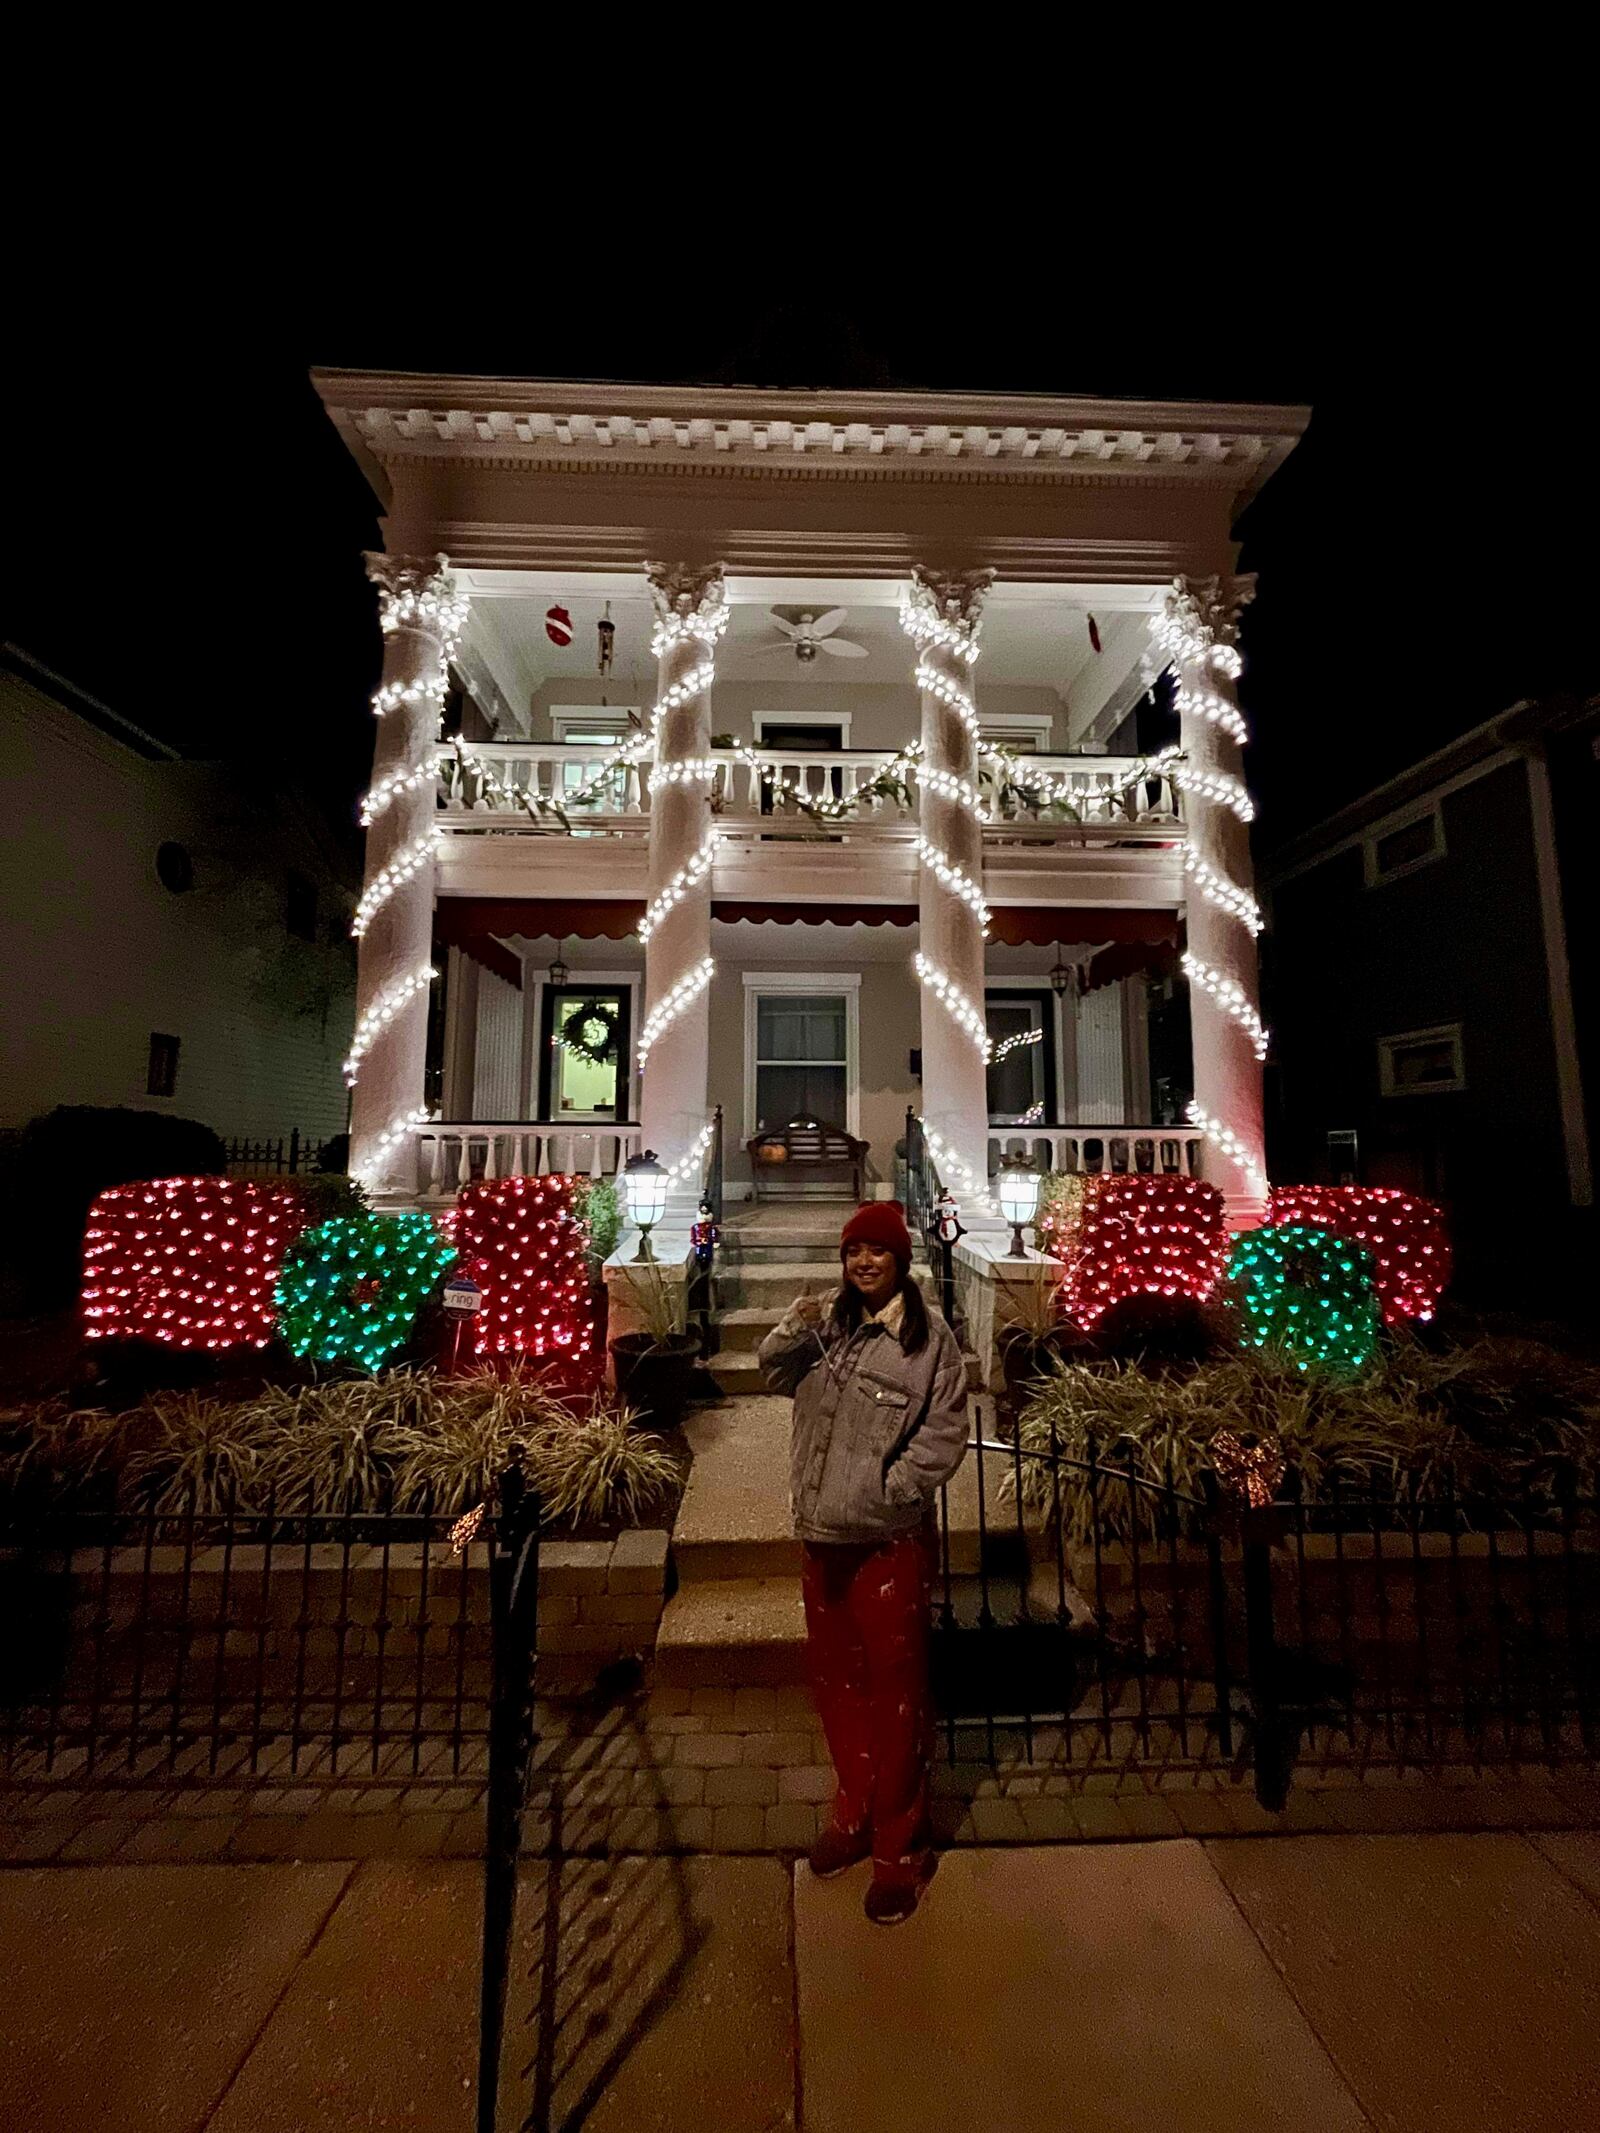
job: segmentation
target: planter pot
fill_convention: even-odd
[[[610,1346],[618,1398],[643,1412],[655,1428],[674,1428],[682,1421],[699,1355],[699,1336],[692,1334],[675,1334],[660,1342],[646,1331],[620,1335]]]

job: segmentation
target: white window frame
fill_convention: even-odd
[[[753,714],[753,731],[756,744],[766,741],[765,728],[769,725],[827,728],[836,727],[840,730],[840,752],[848,752],[852,747],[851,732],[853,714],[847,711],[807,712],[766,711]]]
[[[1457,1092],[1466,1089],[1461,1024],[1454,1023],[1382,1036],[1378,1039],[1380,1090],[1383,1097],[1413,1097]],[[1394,1071],[1394,1056],[1397,1049],[1416,1044],[1435,1044],[1447,1041],[1451,1044],[1454,1073],[1452,1080],[1418,1085],[1399,1084]]]
[[[627,738],[634,729],[632,721],[638,714],[638,707],[621,707],[609,704],[601,706],[557,706],[551,708],[550,715],[553,739],[558,745],[570,739],[569,728],[587,726],[614,732],[619,741]]]
[[[1443,859],[1447,855],[1441,807],[1435,802],[1394,817],[1369,829],[1363,836],[1363,861],[1365,885],[1369,888],[1385,885]],[[1391,868],[1381,867],[1377,849],[1381,842],[1423,821],[1430,821],[1432,828],[1432,843],[1428,851],[1413,859]]]
[[[861,972],[813,972],[745,970],[742,974],[744,999],[744,1139],[751,1139],[757,1133],[756,1084],[757,1001],[761,996],[780,994],[841,994],[846,1000],[846,1119],[839,1121],[853,1137],[860,1138],[859,997],[862,978]]]
[[[983,742],[1003,745],[1008,738],[1024,735],[1032,737],[1035,743],[1035,752],[1047,755],[1053,752],[1054,719],[1050,713],[1002,713],[986,717],[980,710],[980,729]]]
[[[626,1114],[628,1121],[637,1122],[640,1116],[641,1086],[636,1054],[637,1034],[640,1024],[643,977],[639,971],[570,969],[566,989],[578,984],[598,989],[625,991],[629,994],[629,1025],[634,1056],[628,1061]],[[542,1061],[538,1058],[540,1031],[543,1025],[544,993],[549,984],[548,976],[532,974],[539,966],[530,967],[528,958],[524,957],[525,985],[533,995],[528,1018],[532,1035],[528,1050],[531,1071],[526,1079],[524,1109],[531,1118],[541,1076]],[[580,1123],[569,1127],[574,1132],[586,1130]],[[548,1122],[559,1127],[563,1122],[559,1120]]]

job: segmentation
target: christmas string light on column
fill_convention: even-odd
[[[641,1071],[645,1066],[650,1052],[661,1037],[710,983],[714,972],[714,959],[708,955],[675,983],[665,996],[651,1008],[645,1019],[637,1048],[637,1060]]]
[[[438,768],[431,760],[413,767],[398,770],[377,781],[364,797],[360,807],[360,820],[363,827],[370,827],[394,801],[405,793],[437,781]]]
[[[433,1122],[438,1115],[419,1105],[390,1122],[375,1139],[369,1165],[360,1169],[351,1168],[358,1182],[372,1184],[380,1181],[388,1156],[422,1127]]]
[[[373,919],[399,888],[436,859],[443,834],[436,824],[432,824],[410,845],[397,854],[363,890],[350,929],[352,936],[359,939],[369,928]]]
[[[1249,1034],[1257,1059],[1265,1059],[1269,1044],[1268,1032],[1243,989],[1235,979],[1210,967],[1185,949],[1181,959],[1182,967],[1191,980],[1209,994],[1226,1015]]]
[[[1186,1114],[1190,1122],[1199,1128],[1207,1138],[1240,1166],[1254,1195],[1259,1197],[1265,1196],[1269,1189],[1267,1176],[1256,1162],[1247,1146],[1226,1126],[1211,1117],[1199,1104],[1192,1101],[1188,1104]]]
[[[932,1156],[942,1184],[947,1187],[955,1185],[967,1206],[989,1216],[999,1217],[999,1206],[987,1189],[987,1185],[946,1140],[924,1122],[923,1137]]]
[[[1176,708],[1181,718],[1188,711],[1216,725],[1242,746],[1248,738],[1248,727],[1236,703],[1209,686],[1203,674],[1206,667],[1234,682],[1242,674],[1242,659],[1235,644],[1219,632],[1233,626],[1218,603],[1203,603],[1190,587],[1182,586],[1169,595],[1161,614],[1152,619],[1152,632],[1160,649],[1178,668]]]
[[[967,873],[945,855],[924,834],[918,834],[915,847],[920,859],[932,869],[938,879],[972,909],[986,933],[989,927],[991,914],[982,890]]]
[[[437,979],[438,971],[431,964],[391,984],[361,1016],[353,1036],[350,1049],[343,1063],[343,1074],[347,1086],[353,1088],[358,1080],[360,1063],[376,1039],[407,1003]]]
[[[1183,868],[1202,896],[1216,907],[1237,919],[1255,936],[1264,929],[1258,903],[1250,892],[1232,883],[1214,869],[1189,846],[1185,844],[1182,855]]]
[[[946,974],[918,949],[913,956],[913,967],[919,979],[939,1000],[951,1016],[972,1040],[987,1064],[991,1056],[991,1046],[983,1017],[974,1005]]]
[[[681,902],[690,889],[709,873],[713,864],[719,836],[718,830],[713,825],[696,854],[649,903],[638,927],[640,942],[646,942],[665,916]]]

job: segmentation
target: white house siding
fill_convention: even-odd
[[[489,1121],[507,1121],[521,1116],[524,1000],[520,989],[485,968],[477,972],[477,1012],[473,1078],[472,1118]]]
[[[1076,1026],[1077,1099],[1075,1117],[1082,1126],[1126,1123],[1127,1107],[1123,1015],[1123,985],[1121,981],[1096,988],[1078,1001]]]
[[[126,1105],[198,1119],[225,1136],[330,1135],[344,1129],[346,1104],[340,1069],[353,1023],[353,962],[343,946],[352,899],[315,836],[289,804],[218,766],[146,759],[16,676],[0,672],[0,788],[6,828],[0,867],[7,1010],[0,1025],[0,1124],[13,1127],[58,1104]],[[289,870],[317,882],[319,942],[311,946],[289,935],[284,918]],[[177,1079],[171,1099],[146,1094],[149,1042],[154,1031],[180,1038]],[[156,879],[156,848],[166,840],[184,844],[194,860],[195,887],[175,896]]]

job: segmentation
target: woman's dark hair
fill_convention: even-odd
[[[926,1300],[919,1283],[908,1272],[900,1276],[897,1292],[902,1299],[903,1311],[899,1336],[903,1352],[908,1356],[918,1354],[927,1345],[930,1329]],[[847,1338],[860,1324],[866,1312],[866,1306],[859,1290],[845,1282],[836,1296],[832,1311],[833,1322]]]

